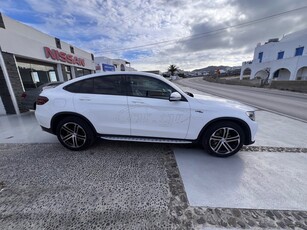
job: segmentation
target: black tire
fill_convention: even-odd
[[[240,126],[235,123],[231,122],[220,122],[210,126],[205,132],[203,136],[202,143],[204,149],[211,155],[218,157],[228,157],[233,155],[239,151],[242,147],[245,139],[245,136],[243,130]]]
[[[92,145],[96,138],[92,129],[88,123],[82,119],[78,117],[76,117],[70,116],[72,117],[67,117],[60,121],[57,126],[56,133],[58,139],[63,146],[71,150],[77,151],[86,149]]]

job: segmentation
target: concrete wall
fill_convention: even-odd
[[[5,64],[8,74],[10,77],[11,86],[12,86],[17,102],[20,112],[24,112],[28,110],[23,109],[22,105],[21,104],[21,100],[22,100],[21,96],[24,91],[21,80],[19,75],[17,66],[16,65],[15,59],[13,54],[2,52],[2,54]],[[7,109],[7,113],[11,113],[11,108],[9,111]],[[12,111],[16,111],[14,110],[12,110]]]
[[[6,83],[3,72],[0,65],[0,95],[2,103],[3,108],[1,110],[1,114],[15,114],[16,112],[14,108],[13,102],[9,92],[9,90]],[[3,110],[4,108],[4,112]]]
[[[307,93],[307,81],[272,81],[270,87],[271,88],[285,90],[300,92],[302,92]]]
[[[262,83],[262,79],[245,80],[233,79],[225,79],[221,78],[219,79],[215,79],[211,77],[204,77],[203,79],[210,82],[221,83],[221,84],[238,85],[254,87],[260,87]]]
[[[268,88],[272,88],[276,89],[294,91],[307,93],[307,80],[293,81],[281,81],[273,80]],[[204,77],[203,79],[210,82],[220,83],[221,84],[238,85],[254,87],[263,87],[263,79],[253,79],[251,80],[247,79],[243,80],[235,79],[225,79],[221,78],[219,79],[215,79],[211,77]]]

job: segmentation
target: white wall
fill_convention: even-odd
[[[243,63],[241,71],[241,79],[243,76],[243,71],[247,68],[251,68],[251,74],[250,78],[253,79],[256,73],[262,70],[269,69],[270,71],[270,79],[272,79],[273,75],[276,70],[284,68],[290,71],[290,77],[288,72],[280,71],[280,77],[278,77],[278,80],[295,80],[297,71],[303,67],[307,67],[307,30],[303,30],[286,36],[282,38],[279,42],[272,42],[262,45],[258,44],[254,51],[254,55],[252,63]],[[304,46],[304,50],[302,56],[295,56],[296,48]],[[278,52],[282,52],[280,51],[284,51],[284,55],[283,59],[277,60]],[[263,52],[263,56],[261,64],[259,61],[258,56],[260,52]]]
[[[54,60],[45,57],[44,46],[64,52],[71,55],[69,44],[61,41],[61,49],[57,49],[55,42],[55,38],[39,31],[31,27],[18,22],[2,14],[3,19],[5,27],[5,29],[0,29],[0,45],[3,52],[13,53],[17,56],[30,58],[34,59],[41,60],[48,62],[66,64],[72,66],[72,64],[65,63]],[[76,63],[74,66],[82,68],[90,69],[94,70],[95,68],[94,61],[92,61],[91,54],[74,46],[74,52],[73,56],[76,56],[85,60],[85,67],[78,66]]]

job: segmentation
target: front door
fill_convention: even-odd
[[[169,101],[170,94],[175,91],[172,87],[159,79],[137,75],[128,75],[127,79],[129,87],[128,94],[128,103],[131,121],[131,135],[134,136],[157,137],[165,138],[184,139],[186,136],[190,121],[190,108],[188,100],[176,101]]]

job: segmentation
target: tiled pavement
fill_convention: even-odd
[[[219,229],[223,228],[238,229],[257,229],[261,228],[274,229],[307,229],[307,211],[269,210],[259,210],[232,208],[193,207],[189,205],[173,151],[166,145],[101,141],[87,151],[73,152],[66,150],[58,144],[0,144],[0,223],[1,229]],[[291,149],[279,149],[279,151],[291,151]],[[245,149],[250,152],[256,149]],[[306,148],[300,150],[306,153]],[[261,149],[265,152],[269,149]]]

